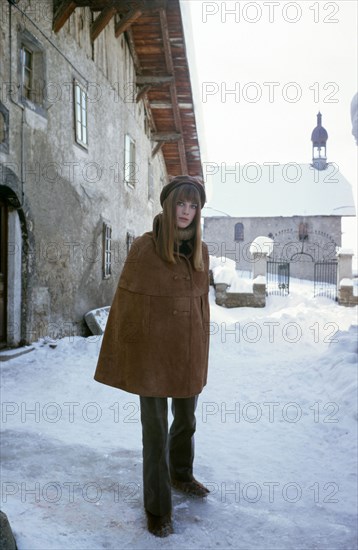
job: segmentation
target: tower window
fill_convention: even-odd
[[[235,235],[234,240],[237,241],[244,241],[244,227],[243,223],[239,223],[235,224]]]
[[[306,223],[301,222],[299,225],[299,241],[303,241],[308,240],[308,224]]]

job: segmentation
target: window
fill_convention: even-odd
[[[243,241],[244,239],[244,227],[242,223],[238,223],[236,224],[235,225],[235,236],[234,240],[237,241]]]
[[[0,101],[0,151],[7,153],[9,152],[9,112],[7,108]]]
[[[74,95],[75,117],[75,138],[78,143],[87,148],[88,144],[87,115],[87,94],[85,88],[78,82],[74,80]]]
[[[44,108],[45,98],[44,89],[45,91],[45,54],[42,46],[35,37],[30,34],[27,30],[23,30],[19,36],[19,52],[20,50],[19,62],[20,101],[24,104],[31,103],[31,109],[36,111],[45,114]]]
[[[299,225],[299,241],[303,241],[308,240],[308,224],[306,223],[301,222]]]
[[[22,96],[27,98],[31,100],[33,93],[34,84],[33,71],[33,55],[31,51],[27,48],[24,45],[21,50],[21,56],[22,78]]]
[[[112,235],[112,230],[111,226],[104,222],[103,227],[103,277],[108,279],[111,275],[112,251],[111,247]]]
[[[126,236],[126,240],[127,254],[127,256],[129,252],[132,244],[134,240],[134,234],[132,232],[128,231]]]
[[[136,173],[135,152],[136,154],[135,147],[135,143],[129,134],[125,134],[125,143],[124,166],[124,180],[128,185],[135,186],[136,180]]]
[[[153,167],[151,162],[149,162],[148,165],[148,200],[153,201],[154,197],[154,182],[153,171]]]

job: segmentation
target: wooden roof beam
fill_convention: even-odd
[[[150,101],[150,108],[153,109],[172,109],[173,107],[171,102],[170,101],[164,102],[166,101]]]
[[[160,141],[162,142],[158,142],[152,151],[152,158],[154,158],[162,148],[164,144],[164,141]]]
[[[175,129],[181,137],[178,144],[179,157],[180,157],[181,172],[184,174],[188,173],[188,168],[185,147],[183,136],[183,132],[179,104],[176,89],[175,82],[173,81],[170,86],[171,100],[175,125]],[[166,62],[166,66],[169,73],[174,75],[174,65],[172,56],[166,9],[160,9],[160,19],[163,42],[164,51]]]
[[[53,31],[56,33],[63,27],[67,20],[76,8],[76,2],[71,0],[62,0],[59,4],[54,15],[53,22]]]
[[[166,84],[170,84],[174,81],[174,77],[170,75],[164,75],[160,76],[154,75],[136,75],[136,81],[137,85],[145,85],[156,86]]]
[[[93,23],[92,23],[90,31],[91,40],[94,41],[106,26],[118,10],[113,6],[109,6],[101,11],[100,15],[98,15]]]
[[[166,9],[168,0],[115,0],[115,3],[120,12],[123,5],[123,11],[128,11],[129,8],[135,9],[139,9],[144,12],[150,12],[157,11],[161,9]]]
[[[176,142],[182,139],[182,134],[173,132],[154,132],[156,133],[152,133],[151,138],[153,141],[162,142]]]
[[[151,9],[154,5],[158,10],[161,6],[164,0],[76,0],[77,6],[82,7],[88,7],[95,11],[101,11],[106,8],[112,6],[116,8],[118,12],[123,14],[127,12],[131,9]]]
[[[142,14],[142,10],[137,8],[131,10],[122,17],[115,27],[115,37],[117,38],[131,26],[133,22],[135,22]]]
[[[150,85],[144,85],[143,87],[142,85],[136,97],[136,102],[138,103],[142,98],[148,92],[151,87]]]
[[[130,27],[129,27],[125,33],[125,35],[127,42],[133,61],[136,73],[136,74],[140,74],[142,70],[140,64],[140,63],[135,47],[132,31]]]
[[[159,87],[157,86],[170,85],[174,81],[174,77],[170,76],[144,75],[136,75],[136,83],[140,88],[140,89],[136,97],[136,102],[139,102],[145,94],[149,91],[152,86]]]

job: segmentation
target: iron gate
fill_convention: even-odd
[[[338,264],[337,260],[326,260],[328,261],[315,262],[314,271],[314,296],[324,296],[332,299],[337,301],[337,270]]]
[[[268,260],[267,263],[267,294],[272,294],[286,296],[289,294],[289,289],[290,267],[289,262],[285,261],[275,260]]]

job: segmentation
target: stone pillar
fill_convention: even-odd
[[[253,279],[256,279],[256,277],[262,276],[266,277],[267,252],[263,252],[255,252],[251,255],[253,255]]]
[[[342,279],[352,279],[353,274],[352,269],[352,265],[353,251],[349,249],[341,249],[337,251],[338,266],[337,277],[338,288]]]
[[[351,307],[358,304],[358,296],[353,295],[353,281],[352,279],[353,275],[352,266],[353,250],[341,249],[337,253],[338,265],[337,276],[338,296],[338,300],[339,304],[344,306]]]
[[[7,320],[8,327],[7,342],[9,346],[16,346],[20,343],[21,337],[21,299],[22,291],[21,287],[22,269],[22,239],[20,221],[18,213],[16,210],[9,208],[8,217],[8,240],[9,244],[8,259],[8,273]]]
[[[228,287],[228,285],[224,283],[219,283],[215,285],[215,294],[216,298],[215,301],[217,305],[224,306],[226,305],[226,299],[227,295],[226,291]]]

